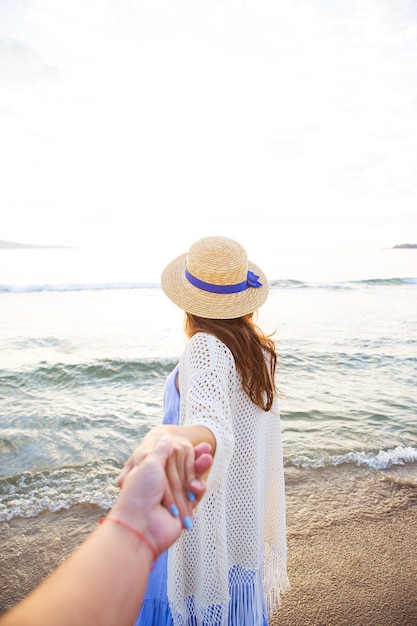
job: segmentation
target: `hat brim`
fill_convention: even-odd
[[[168,264],[161,275],[161,286],[168,298],[186,312],[200,317],[214,319],[234,319],[254,312],[267,300],[269,287],[265,273],[256,265],[248,260],[248,269],[258,275],[262,286],[256,288],[250,287],[244,291],[232,294],[216,294],[202,290],[192,285],[187,279],[185,275],[187,260],[187,253],[178,257]]]

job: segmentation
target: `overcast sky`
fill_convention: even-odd
[[[196,238],[210,233],[234,236],[245,244],[254,239],[268,247],[298,243],[387,246],[417,240],[417,3],[403,0],[4,0],[0,1],[0,239],[37,243],[153,246],[172,245],[178,253]]]

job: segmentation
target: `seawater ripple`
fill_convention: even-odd
[[[269,283],[271,289],[308,289],[306,288],[333,290],[344,289],[358,289],[366,287],[392,287],[417,286],[417,277],[394,277],[390,278],[375,278],[355,280],[343,281],[334,283],[330,282],[323,283],[319,282],[308,282],[292,279],[272,279]]]
[[[12,285],[0,284],[0,294],[20,294],[31,293],[54,292],[104,291],[113,290],[128,290],[151,289],[161,288],[159,283],[146,283],[142,282],[138,283],[119,283],[73,283],[51,284],[18,284]]]
[[[317,369],[323,370],[324,366],[336,369],[341,367],[352,370],[359,371],[364,368],[372,367],[377,369],[382,368],[403,366],[413,368],[417,363],[417,356],[405,354],[390,354],[385,351],[384,352],[378,351],[385,347],[378,340],[373,347],[373,351],[354,351],[350,352],[342,351],[311,352],[283,353],[279,355],[279,363],[284,369],[301,368],[310,371]],[[410,339],[405,342],[408,347],[415,346],[417,341]]]
[[[45,284],[0,284],[0,294],[21,294],[51,292],[84,292],[126,290],[157,289],[161,288],[160,283],[132,282],[110,282],[108,283],[79,283]],[[273,279],[269,280],[269,285],[271,289],[325,289],[330,290],[364,288],[417,286],[417,277],[394,277],[390,278],[374,278],[366,279],[324,283],[318,282],[311,282],[293,279]]]
[[[38,382],[43,385],[90,384],[95,381],[124,382],[134,382],[138,376],[145,378],[159,377],[168,375],[178,362],[178,358],[161,358],[127,359],[109,358],[77,363],[58,362],[54,363],[43,361],[16,369],[0,369],[0,386],[12,386]],[[392,354],[379,350],[385,347],[377,342],[373,347],[373,351],[348,351],[304,352],[300,351],[292,353],[286,352],[279,353],[279,370],[313,371],[317,369],[322,370],[326,367],[337,369],[341,367],[357,371],[363,368],[382,368],[404,366],[412,371],[417,364],[417,356],[410,354]],[[39,346],[59,344],[59,339],[51,337],[42,339],[19,339],[20,349],[31,347],[33,341]],[[415,347],[417,341],[410,338],[405,344],[410,347]]]
[[[105,381],[123,383],[135,382],[140,376],[142,380],[162,377],[168,375],[175,365],[177,361],[168,359],[161,359],[125,360],[107,359],[84,363],[56,363],[40,362],[34,368],[33,366],[16,370],[0,370],[0,391],[13,388],[32,387],[38,384],[44,387],[49,386],[72,387],[76,386],[91,385]]]

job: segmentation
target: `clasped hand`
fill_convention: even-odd
[[[131,492],[134,499],[137,495],[131,487],[135,480],[136,469],[140,469],[143,477],[148,472],[148,487],[142,502],[132,501],[132,512],[140,507],[148,521],[150,537],[159,552],[165,549],[180,533],[182,528],[191,528],[193,510],[205,492],[205,483],[202,478],[212,464],[212,444],[204,442],[193,445],[188,436],[187,427],[160,425],[150,430],[125,463],[117,482],[127,497]],[[129,499],[125,497],[122,502],[129,505]]]

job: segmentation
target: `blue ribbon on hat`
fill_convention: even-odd
[[[185,275],[188,281],[194,286],[201,290],[218,294],[231,294],[245,291],[249,288],[258,288],[262,286],[262,284],[258,279],[260,277],[250,270],[247,273],[247,279],[241,283],[230,285],[219,285],[205,282],[193,276],[186,267],[185,271]]]

